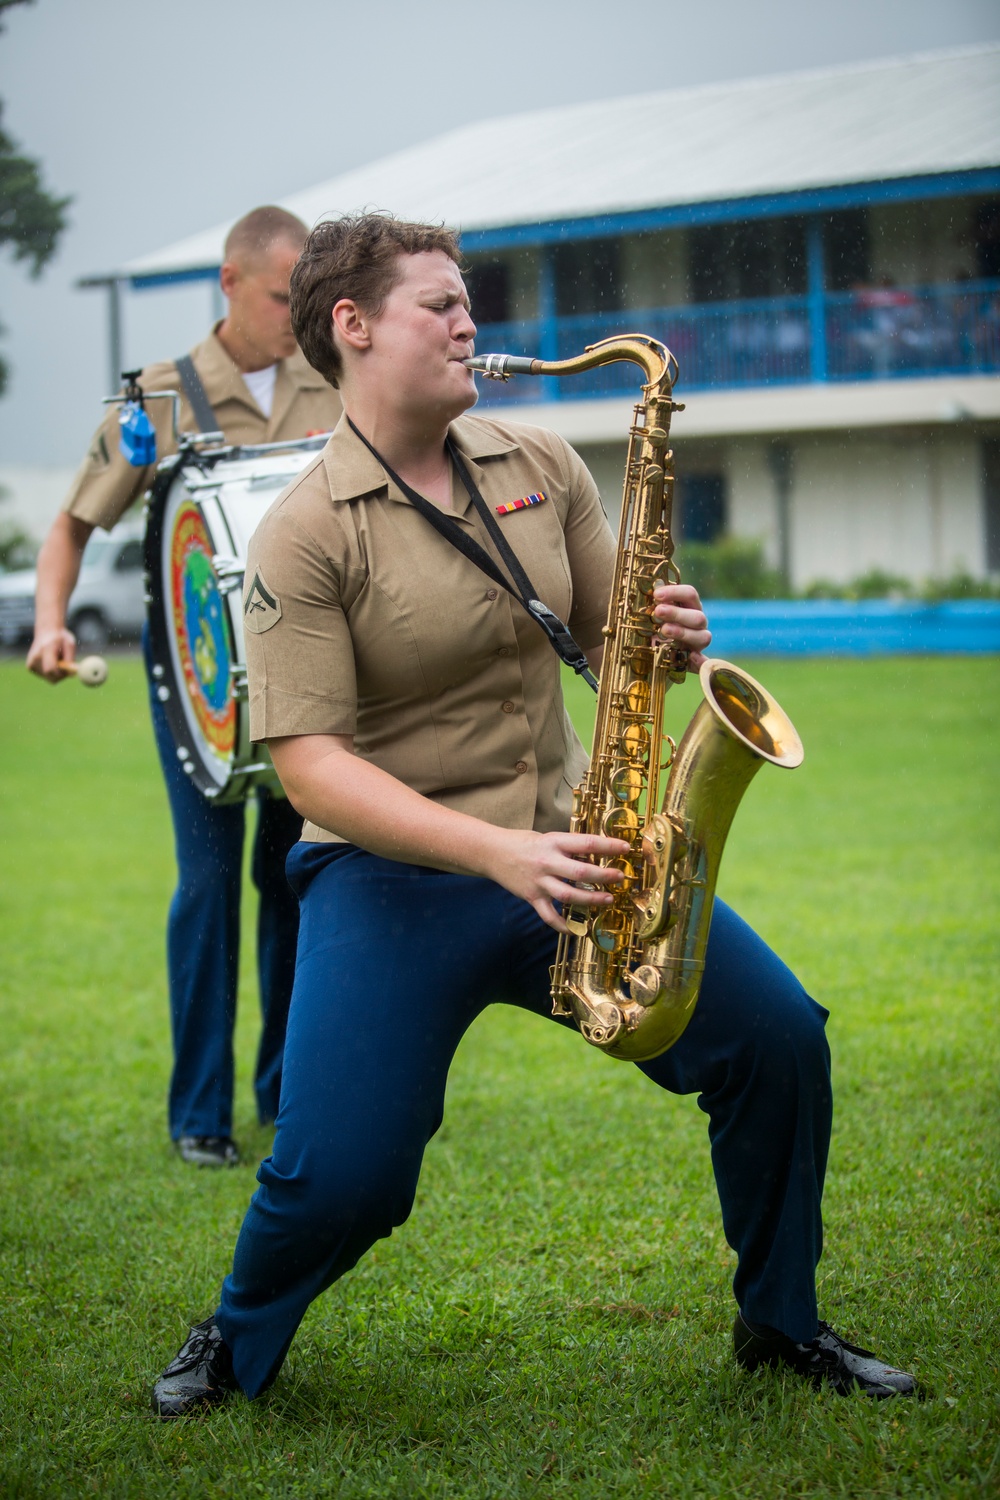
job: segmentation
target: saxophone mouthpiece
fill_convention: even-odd
[[[506,381],[516,374],[538,374],[542,361],[528,357],[499,354],[485,354],[468,358],[463,361],[464,365],[471,370],[480,372],[490,379]]]

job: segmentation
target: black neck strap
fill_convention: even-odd
[[[416,510],[448,541],[471,562],[518,601],[544,632],[561,660],[583,678],[595,692],[598,686],[583,652],[564,623],[537,597],[529,578],[475,484],[450,436],[446,440],[446,449],[467,492],[510,574],[509,580],[497,563],[482,546],[453,520],[411,487],[396,473],[348,417],[349,426],[380,464],[386,474]]]
[[[185,355],[175,358],[175,363],[182,386],[192,408],[197,432],[204,433],[216,431],[220,426],[198,373],[190,356]]]

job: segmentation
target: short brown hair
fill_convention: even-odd
[[[342,362],[333,338],[331,310],[344,297],[353,301],[369,316],[377,316],[399,278],[398,257],[440,250],[461,266],[461,257],[455,233],[445,227],[406,222],[384,213],[365,213],[320,223],[310,233],[290,279],[290,316],[295,337],[309,363],[335,388],[342,373]]]
[[[237,261],[243,263],[256,263],[264,259],[276,245],[289,245],[299,250],[306,242],[308,230],[304,222],[286,210],[274,205],[265,205],[249,212],[234,224],[227,235],[223,253],[225,261]]]

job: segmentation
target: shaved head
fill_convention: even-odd
[[[293,356],[297,349],[289,318],[289,279],[308,235],[307,227],[299,218],[276,206],[260,206],[244,216],[229,230],[218,280],[229,305],[227,315],[215,332],[240,371],[252,372]]]
[[[269,205],[254,209],[234,224],[225,241],[224,260],[246,269],[256,269],[265,263],[276,246],[301,251],[308,234],[307,226],[294,215],[276,206]]]

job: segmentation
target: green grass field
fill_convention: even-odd
[[[162,922],[173,879],[170,835],[136,658],[117,658],[101,692],[39,684],[14,661],[0,664],[3,1042],[0,1076],[6,1128],[1,1201],[0,1495],[7,1497],[546,1497],[994,1496],[1000,1492],[997,1356],[997,996],[999,663],[994,660],[750,663],[795,719],[808,749],[805,767],[791,775],[763,770],[748,792],[728,845],[719,888],[792,965],[829,1010],[838,1104],[827,1196],[820,1314],[919,1374],[927,1399],[881,1403],[816,1394],[793,1380],[737,1372],[730,1354],[732,1256],[721,1234],[703,1118],[692,1099],[671,1099],[561,1030],[506,1010],[484,1017],[464,1043],[451,1079],[445,1125],[429,1151],[412,1221],[310,1310],[277,1386],[258,1404],[238,1399],[204,1418],[162,1425],[148,1415],[148,1385],[185,1336],[187,1320],[210,1312],[254,1181],[252,1165],[227,1174],[191,1171],[172,1157],[164,1128],[168,1041]],[[257,1033],[251,944],[245,945],[236,1132],[249,1158],[266,1153],[269,1137],[253,1121],[249,1073]],[[682,722],[695,706],[691,685],[670,699]]]

